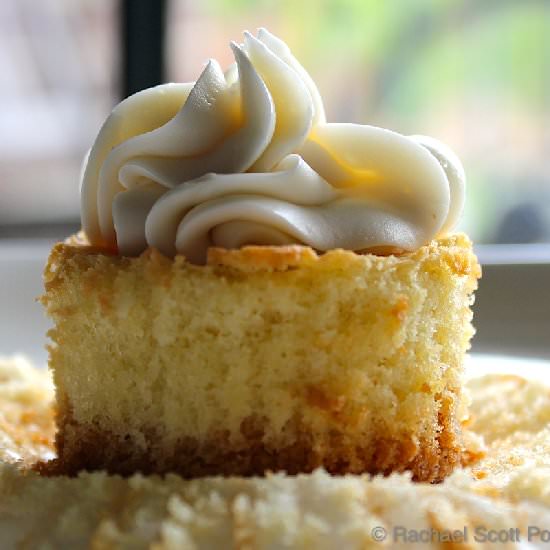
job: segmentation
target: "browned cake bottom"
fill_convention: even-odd
[[[463,445],[454,417],[455,397],[450,394],[441,400],[441,405],[433,438],[412,437],[395,439],[378,435],[365,440],[351,438],[342,432],[333,430],[322,438],[314,436],[295,419],[282,431],[294,434],[293,443],[275,448],[264,443],[264,423],[261,419],[249,417],[241,423],[242,443],[230,442],[227,432],[220,430],[201,442],[188,437],[182,438],[169,449],[159,447],[158,443],[161,439],[155,429],[143,430],[147,445],[144,450],[128,435],[123,437],[103,431],[92,425],[80,424],[67,415],[56,438],[58,459],[38,467],[43,473],[75,475],[81,470],[105,470],[112,474],[130,475],[138,471],[147,474],[177,473],[186,478],[192,478],[211,475],[239,475],[243,476],[262,475],[270,471],[284,471],[289,474],[308,473],[320,467],[333,474],[386,474],[408,470],[416,481],[439,482],[452,472],[463,460]]]

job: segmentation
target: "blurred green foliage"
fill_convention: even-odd
[[[209,0],[204,6],[214,17],[231,18],[235,21],[256,13],[261,25],[274,22],[279,32],[308,70],[315,75],[335,75],[321,86],[321,95],[339,99],[339,106],[327,105],[329,120],[344,119],[390,126],[403,133],[426,133],[432,131],[455,148],[464,161],[469,181],[465,226],[477,241],[498,240],[497,223],[515,203],[527,199],[536,202],[550,187],[544,140],[550,140],[541,120],[550,116],[550,0]],[[550,215],[547,234],[550,240]],[[341,89],[340,95],[329,87]]]
[[[335,60],[333,52],[337,47],[337,57],[340,61],[350,54],[366,64],[371,72],[369,78],[387,80],[381,83],[381,101],[398,110],[430,108],[433,100],[443,100],[464,93],[471,83],[472,93],[496,94],[521,103],[545,101],[550,71],[550,3],[546,0],[461,0],[415,0],[408,2],[397,0],[209,0],[204,7],[218,17],[238,19],[251,12],[265,13],[267,19],[273,14],[292,39],[292,47],[308,67],[319,65],[325,60]]]
[[[375,77],[389,73],[392,68],[399,77],[399,87],[385,89],[385,99],[398,108],[400,96],[407,96],[407,104],[424,108],[430,99],[459,94],[470,82],[477,93],[485,89],[492,93],[498,90],[521,102],[529,101],[540,102],[545,99],[544,79],[550,68],[550,1],[542,0],[348,0],[208,0],[206,7],[213,15],[240,19],[244,14],[253,12],[275,17],[285,31],[285,37],[306,65],[317,64],[337,48],[337,57],[342,59],[349,53],[356,59],[367,61]]]

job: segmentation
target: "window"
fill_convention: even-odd
[[[45,224],[78,223],[79,211],[78,177],[83,157],[116,98],[115,79],[118,61],[116,27],[116,3],[108,1],[81,0],[77,3],[66,0],[1,0],[0,5],[0,102],[3,106],[0,121],[0,235],[16,233],[28,225],[31,229],[24,234],[45,230]]]

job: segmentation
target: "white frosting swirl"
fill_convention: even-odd
[[[413,250],[454,227],[463,208],[465,177],[460,161],[447,147],[433,139],[421,136],[406,137],[391,131],[364,125],[326,123],[320,94],[311,79],[283,42],[262,29],[256,38],[246,32],[244,45],[231,44],[237,62],[224,73],[216,62],[211,59],[195,84],[164,84],[135,94],[118,105],[105,122],[89,155],[82,182],[82,224],[91,243],[117,250],[124,255],[137,255],[151,245],[170,257],[179,252],[195,263],[204,263],[208,246],[238,247],[248,244],[305,244],[321,251],[336,248],[364,251],[383,247]]]

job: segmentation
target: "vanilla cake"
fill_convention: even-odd
[[[45,271],[46,291],[42,301],[55,325],[51,332],[50,364],[56,387],[58,418],[56,471],[75,473],[82,469],[102,469],[121,474],[177,472],[184,476],[263,474],[268,471],[309,472],[320,466],[332,473],[387,473],[409,470],[417,481],[441,481],[461,460],[463,446],[460,430],[464,415],[461,394],[462,363],[472,332],[470,304],[480,271],[467,237],[452,233],[464,204],[464,171],[454,152],[432,138],[404,135],[367,125],[327,123],[316,85],[283,42],[263,29],[255,37],[246,32],[244,44],[231,44],[236,62],[224,72],[211,60],[195,84],[166,84],[134,94],[116,107],[103,125],[88,156],[82,178],[82,234],[54,247]]]
[[[177,471],[187,477],[211,474],[261,474],[268,469],[305,473],[321,465],[331,473],[411,471],[417,480],[440,480],[461,460],[460,413],[462,359],[472,333],[470,303],[480,270],[465,236],[455,236],[435,242],[409,255],[382,257],[337,250],[319,256],[307,247],[245,248],[233,251],[211,250],[207,266],[195,266],[178,257],[173,261],[152,250],[136,258],[107,256],[78,241],[55,246],[46,269],[45,306],[56,327],[49,333],[53,343],[50,362],[57,390],[58,422],[57,449],[62,470],[75,473],[80,469],[104,469],[117,473]]]

